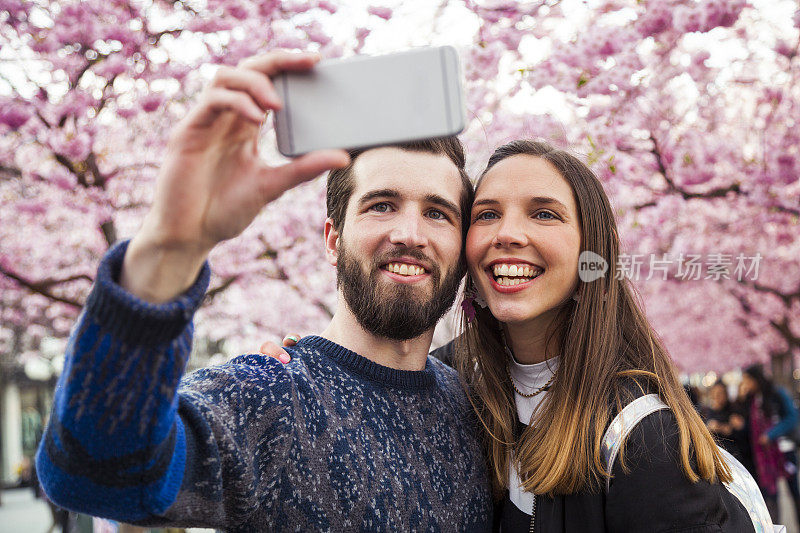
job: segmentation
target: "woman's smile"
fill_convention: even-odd
[[[490,282],[490,286],[495,290],[501,293],[509,294],[522,291],[531,286],[533,282],[541,276],[544,272],[544,268],[524,260],[513,258],[503,258],[492,261],[485,270]]]

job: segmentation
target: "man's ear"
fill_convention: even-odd
[[[332,266],[336,266],[338,259],[338,250],[340,243],[339,233],[335,228],[333,220],[329,217],[325,220],[324,234],[326,249],[326,259]]]

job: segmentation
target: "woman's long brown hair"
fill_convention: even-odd
[[[620,244],[612,209],[600,182],[589,168],[574,156],[543,142],[520,140],[499,147],[491,157],[484,174],[504,158],[522,154],[541,158],[553,165],[571,186],[579,212],[582,249],[596,253],[609,263],[606,275],[592,282],[579,281],[579,302],[569,299],[560,310],[554,328],[550,332],[560,349],[555,379],[546,397],[535,414],[536,421],[515,438],[516,412],[514,395],[507,371],[508,360],[500,333],[501,326],[488,309],[477,307],[475,320],[464,323],[465,332],[456,345],[455,365],[470,387],[471,399],[482,424],[495,487],[498,491],[508,488],[509,462],[515,458],[525,490],[540,494],[567,494],[600,488],[609,474],[601,462],[601,439],[613,413],[644,392],[656,392],[669,406],[677,421],[679,432],[681,468],[689,480],[730,481],[731,475],[711,436],[679,382],[671,359],[641,310],[628,279],[617,279],[616,270]],[[621,464],[625,467],[624,455],[620,453]]]

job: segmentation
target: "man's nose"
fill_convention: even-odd
[[[411,248],[421,248],[427,246],[428,240],[424,232],[423,223],[420,215],[414,214],[408,214],[401,217],[397,217],[395,221],[396,222],[389,235],[390,243],[397,245],[402,245]]]

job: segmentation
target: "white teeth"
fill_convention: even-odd
[[[531,280],[536,278],[534,277],[499,277],[496,281],[499,285],[504,286],[514,286],[531,281]]]
[[[536,278],[542,271],[537,267],[532,267],[524,265],[494,264],[493,269],[493,273],[496,278],[508,276],[509,277],[513,277]]]
[[[403,263],[388,263],[384,268],[388,271],[401,275],[413,276],[422,274],[425,272],[424,268],[415,265],[411,265]]]

